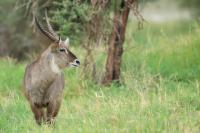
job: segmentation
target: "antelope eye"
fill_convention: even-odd
[[[65,52],[65,49],[61,49],[58,51],[62,52]]]

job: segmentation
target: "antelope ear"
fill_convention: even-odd
[[[64,42],[65,46],[69,47],[69,39],[68,36]]]

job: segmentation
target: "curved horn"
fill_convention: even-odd
[[[52,35],[52,34],[45,30],[44,29],[40,24],[37,18],[38,17],[35,17],[35,21],[36,25],[43,34],[48,37],[51,41],[58,42],[59,40]]]
[[[45,10],[45,17],[48,29],[51,34],[52,34],[58,41],[59,37],[54,31],[49,21],[48,15],[47,14],[47,10]]]

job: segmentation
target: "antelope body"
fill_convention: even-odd
[[[48,28],[48,31],[44,30],[36,18],[35,19],[36,24],[40,31],[52,41],[51,45],[43,52],[39,58],[27,66],[25,71],[24,80],[24,92],[26,97],[29,102],[36,121],[39,125],[42,122],[53,122],[54,119],[58,113],[61,103],[62,99],[62,95],[64,87],[64,76],[61,70],[66,67],[71,66],[75,67],[80,65],[80,63],[76,56],[68,49],[69,41],[67,38],[64,42],[60,38],[53,30],[46,15],[46,20]]]

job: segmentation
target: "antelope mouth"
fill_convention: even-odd
[[[71,64],[72,67],[78,67],[80,65],[75,64]]]
[[[69,65],[72,67],[76,67],[80,66],[80,62],[77,58],[75,61],[74,59],[74,62]]]

